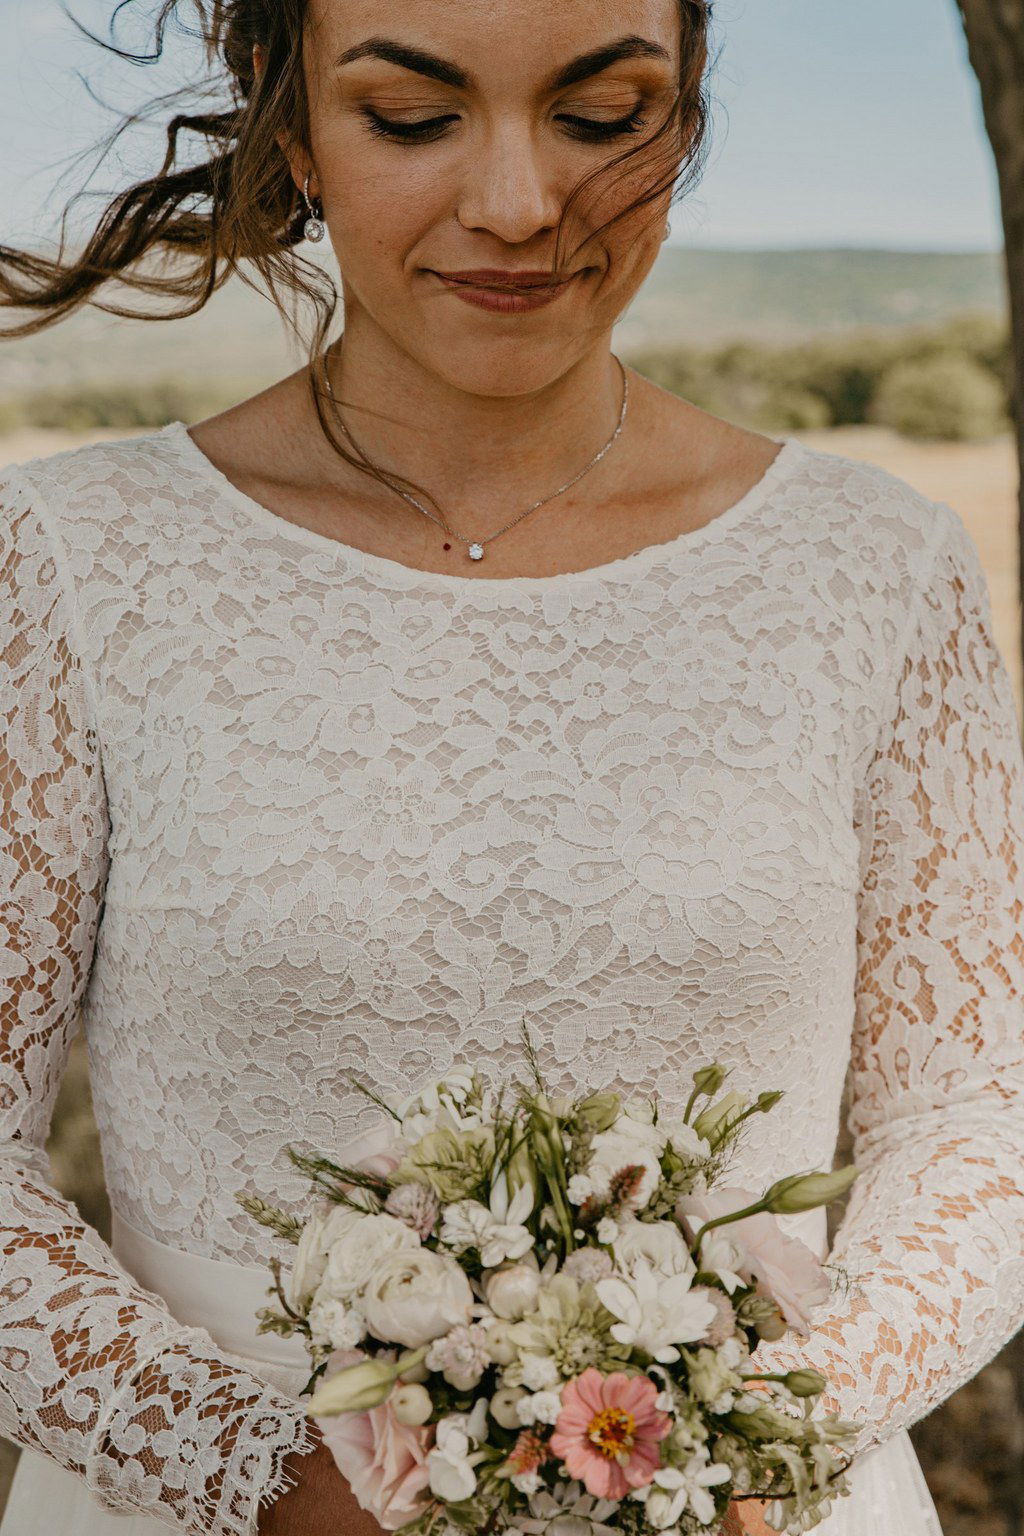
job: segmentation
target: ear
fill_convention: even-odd
[[[279,146],[289,163],[293,179],[298,190],[302,190],[307,174],[312,176],[312,168],[307,155],[293,144],[286,132],[282,130],[276,137]],[[253,47],[253,66],[257,78],[262,77],[266,64],[266,48],[257,42]]]

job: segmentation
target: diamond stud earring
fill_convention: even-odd
[[[310,214],[304,226],[304,234],[306,239],[317,244],[324,239],[326,228],[322,216],[322,204],[319,214],[316,210],[309,196],[309,186],[311,177],[307,175],[303,189],[303,196]]]

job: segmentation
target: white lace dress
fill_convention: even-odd
[[[554,1086],[656,1090],[667,1108],[683,1105],[695,1063],[722,1059],[737,1090],[786,1089],[780,1106],[757,1122],[730,1180],[761,1192],[779,1173],[831,1167],[846,1074],[859,1176],[829,1261],[847,1279],[817,1311],[809,1344],[762,1346],[755,1359],[774,1369],[809,1359],[834,1385],[821,1406],[864,1421],[850,1497],[836,1501],[821,1536],[940,1536],[933,1506],[906,1431],[988,1363],[1024,1322],[1024,763],[1019,726],[976,549],[957,513],[883,471],[786,441],[760,485],[708,526],[589,570],[535,579],[426,574],[294,526],[233,489],[178,424],[137,440],[81,449],[6,472],[0,562],[0,913],[5,943],[0,988],[0,1432],[24,1448],[1,1536],[254,1536],[258,1504],[281,1491],[284,1455],[314,1445],[297,1391],[309,1375],[301,1345],[254,1332],[272,1255],[292,1251],[243,1212],[234,1193],[246,1188],[290,1206],[309,1197],[282,1144],[331,1149],[376,1126],[381,1113],[346,1084],[351,1069],[400,1094],[464,1061],[497,1078],[517,1068],[523,1018]],[[55,1190],[43,1145],[81,1004],[115,1233],[108,1247]],[[826,1255],[823,1210],[795,1224]]]

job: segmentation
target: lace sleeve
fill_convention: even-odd
[[[142,1289],[51,1182],[45,1143],[92,959],[107,875],[109,822],[90,680],[78,659],[71,595],[58,536],[15,474],[0,483],[0,915],[4,939],[0,999],[0,1433],[80,1475],[102,1508],[143,1512],[180,1532],[255,1536],[259,1506],[295,1482],[284,1458],[315,1449],[317,1432],[301,1405],[254,1376],[245,1361],[222,1352],[205,1329],[181,1326],[159,1296]]]
[[[993,636],[988,588],[976,548],[957,513],[941,503],[934,555],[907,619],[905,645],[899,648],[880,739],[860,800],[861,883],[858,919],[858,983],[850,1065],[852,1158],[861,1170],[832,1248],[833,1295],[812,1313],[810,1338],[759,1345],[753,1360],[764,1369],[785,1370],[806,1360],[835,1384],[814,1407],[866,1423],[854,1449],[862,1452],[927,1415],[990,1361],[1024,1323],[1024,757],[1011,683]]]

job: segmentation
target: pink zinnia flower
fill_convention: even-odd
[[[630,1489],[650,1483],[660,1463],[659,1441],[671,1430],[670,1417],[654,1407],[659,1388],[645,1375],[629,1376],[619,1371],[606,1376],[590,1366],[562,1388],[562,1408],[549,1443],[552,1452],[563,1461],[570,1476],[583,1482],[589,1493],[599,1498],[622,1499]]]

